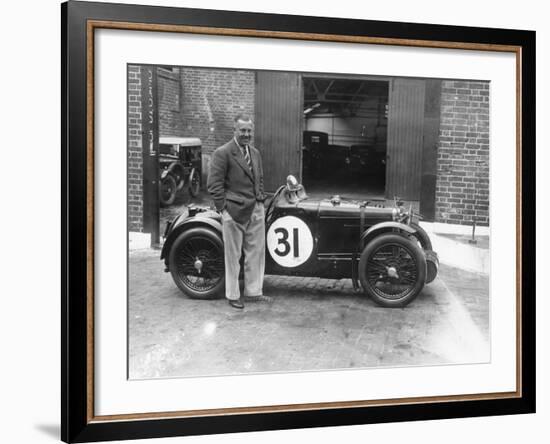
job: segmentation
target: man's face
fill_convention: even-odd
[[[249,145],[251,140],[253,128],[253,124],[251,121],[247,121],[237,120],[234,131],[234,135],[239,144],[243,146],[245,145]]]

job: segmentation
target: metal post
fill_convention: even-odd
[[[471,244],[477,244],[477,240],[475,238],[475,232],[477,219],[476,212],[476,208],[478,201],[478,181],[480,176],[479,173],[479,169],[483,166],[485,166],[485,161],[481,160],[478,160],[474,163],[476,164],[475,177],[476,179],[475,186],[474,211],[473,217],[472,238],[467,241]],[[478,156],[479,159],[482,156]]]
[[[144,231],[151,234],[151,241],[152,245],[158,245],[160,240],[159,201],[159,169],[158,156],[159,134],[158,100],[157,69],[155,66],[141,66],[141,82],[142,88],[141,92],[142,104],[142,126],[143,192],[143,221]]]

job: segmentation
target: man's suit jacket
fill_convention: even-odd
[[[254,206],[257,201],[263,202],[265,199],[263,183],[263,170],[260,152],[255,148],[249,145],[249,151],[253,171],[252,173],[237,143],[234,139],[214,151],[210,163],[210,169],[207,184],[208,190],[212,197],[217,210],[221,212],[224,208],[236,222],[244,224],[250,219]]]

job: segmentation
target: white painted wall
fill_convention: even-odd
[[[305,120],[305,130],[325,132],[329,134],[329,144],[342,145],[349,146],[355,144],[364,144],[376,142],[385,144],[387,127],[379,124],[379,120],[376,116],[378,109],[378,99],[366,99],[358,112],[359,117],[344,117],[332,114],[313,115]]]

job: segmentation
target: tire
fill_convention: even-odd
[[[404,307],[417,297],[424,286],[426,275],[426,261],[424,253],[418,244],[398,234],[389,233],[380,235],[367,244],[361,255],[359,263],[359,278],[364,291],[378,304],[385,307]]]
[[[194,299],[212,299],[222,296],[225,284],[224,254],[222,237],[209,228],[201,227],[195,227],[182,232],[175,240],[169,252],[169,269],[175,283],[182,292]]]
[[[162,179],[161,178],[160,189],[160,194],[159,198],[161,206],[165,207],[171,205],[175,200],[177,188],[176,182],[174,178],[171,174],[169,174]]]
[[[189,180],[190,185],[189,188],[190,193],[192,197],[196,197],[198,194],[200,190],[201,181],[200,176],[194,168],[191,172]]]

